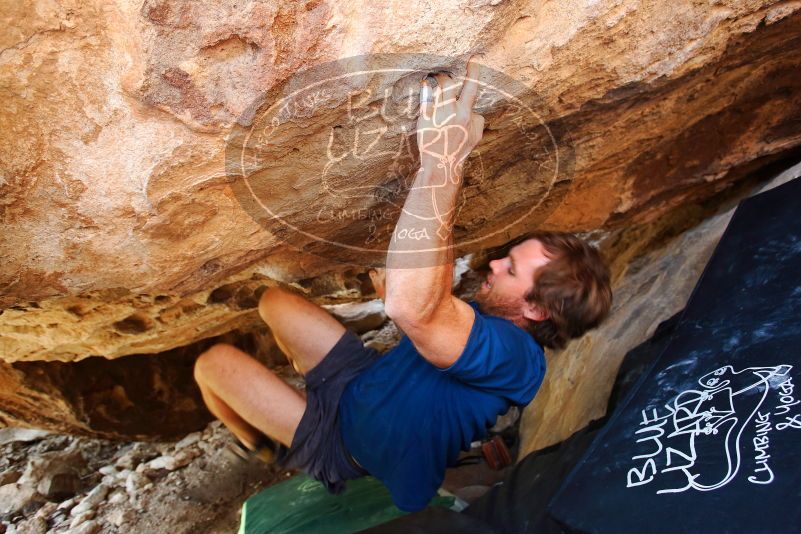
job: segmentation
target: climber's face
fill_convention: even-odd
[[[547,312],[525,300],[526,296],[532,288],[537,270],[546,264],[551,260],[541,242],[536,239],[530,239],[512,247],[506,257],[491,261],[489,265],[491,270],[475,297],[482,312],[506,318],[517,324],[525,323],[524,319],[539,321],[547,319]]]

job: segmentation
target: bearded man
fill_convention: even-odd
[[[198,358],[194,373],[207,406],[249,450],[273,452],[280,465],[304,470],[334,492],[342,491],[346,480],[370,474],[385,483],[396,505],[405,512],[424,509],[443,481],[445,469],[513,405],[524,406],[533,399],[546,373],[543,347],[558,347],[598,325],[609,312],[612,298],[609,273],[597,250],[572,234],[540,233],[518,240],[505,257],[490,262],[490,271],[472,303],[453,296],[452,230],[465,160],[483,135],[484,119],[472,111],[478,91],[479,64],[470,60],[462,87],[447,74],[437,74],[435,88],[423,82],[417,136],[421,165],[406,200],[387,253],[386,269],[370,272],[377,292],[384,300],[386,313],[405,335],[397,347],[382,355],[371,349],[323,309],[293,292],[274,287],[263,292],[258,309],[282,350],[306,379],[305,397],[250,356],[230,345],[216,344]]]

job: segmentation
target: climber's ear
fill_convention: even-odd
[[[528,302],[525,302],[523,312],[523,316],[527,319],[538,322],[546,320],[551,316],[546,309],[536,304]]]

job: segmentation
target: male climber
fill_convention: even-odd
[[[346,480],[369,474],[384,482],[398,507],[409,512],[425,507],[442,483],[445,469],[512,405],[525,405],[533,399],[546,372],[542,346],[557,347],[598,325],[608,312],[612,301],[608,271],[595,249],[573,235],[544,232],[518,242],[504,258],[490,262],[490,272],[471,304],[452,295],[453,268],[450,239],[465,159],[482,137],[484,120],[472,110],[478,91],[479,65],[470,60],[462,89],[448,74],[436,74],[436,88],[423,84],[416,132],[421,163],[390,242],[385,272],[371,272],[377,293],[384,298],[386,312],[405,335],[397,347],[383,355],[364,347],[361,341],[322,308],[289,291],[270,287],[262,296],[258,308],[280,347],[306,380],[306,398],[254,359],[231,345],[216,344],[198,358],[194,372],[207,406],[248,449],[258,451],[277,441],[277,460],[283,467],[303,469],[333,492],[341,491]]]

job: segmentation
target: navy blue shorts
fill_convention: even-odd
[[[355,462],[347,450],[341,435],[339,420],[339,402],[347,384],[382,355],[378,351],[366,347],[355,333],[347,331],[317,366],[305,375],[307,405],[289,448],[278,446],[277,463],[285,469],[300,469],[321,482],[332,493],[341,493],[345,488],[345,481],[367,475],[366,471]]]

